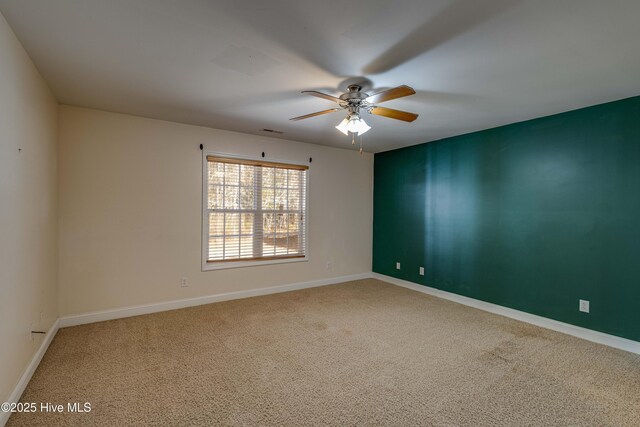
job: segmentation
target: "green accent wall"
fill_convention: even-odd
[[[373,271],[382,274],[630,339],[640,341],[640,96],[619,101],[382,153],[375,154]],[[590,301],[590,314],[578,312],[579,298]],[[419,266],[425,266],[425,276],[419,276]],[[401,270],[396,270],[395,262],[401,262]]]

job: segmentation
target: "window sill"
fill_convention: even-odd
[[[308,256],[295,258],[289,258],[266,260],[235,261],[227,262],[217,262],[211,263],[203,262],[202,271],[208,271],[237,268],[261,266],[277,264],[304,262],[308,261]]]

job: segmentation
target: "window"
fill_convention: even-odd
[[[234,267],[259,263],[305,260],[307,243],[307,184],[308,166],[211,156],[207,156],[205,164],[205,183],[203,269],[210,269]]]

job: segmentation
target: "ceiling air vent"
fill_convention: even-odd
[[[265,128],[261,130],[264,130],[262,131],[278,134],[282,134],[285,132],[276,130],[270,129]]]

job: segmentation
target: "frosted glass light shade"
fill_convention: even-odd
[[[347,119],[349,118],[345,118],[340,124],[336,126],[336,130],[337,129],[343,133],[348,136],[348,132],[347,125],[349,120]]]
[[[370,128],[363,119],[358,117],[357,119],[351,122],[355,122],[354,127],[355,130],[354,133],[358,133],[358,135],[361,135],[368,131]]]

